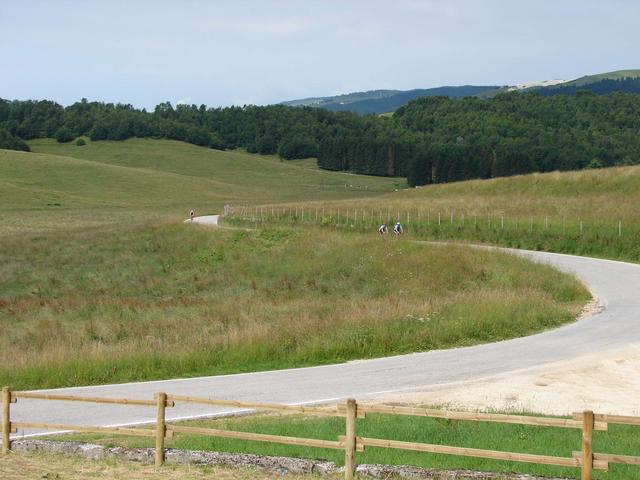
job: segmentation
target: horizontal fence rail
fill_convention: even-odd
[[[303,405],[295,405],[268,403],[235,401],[233,400],[218,399],[177,395],[168,395],[167,399],[174,402],[177,401],[189,403],[207,404],[218,406],[227,406],[239,408],[244,408],[256,410],[287,411],[299,413],[319,415],[344,417],[346,413],[341,413],[337,408],[309,406]]]
[[[241,401],[157,393],[152,400],[94,397],[28,392],[12,392],[6,386],[2,391],[2,453],[7,455],[11,446],[10,433],[16,433],[18,428],[115,434],[155,438],[155,462],[158,467],[163,464],[165,451],[164,446],[165,440],[179,434],[201,435],[232,439],[338,450],[343,450],[345,454],[345,479],[352,479],[355,469],[355,457],[357,452],[363,452],[367,447],[406,450],[438,454],[550,465],[581,469],[581,480],[591,480],[593,469],[607,470],[611,463],[640,466],[640,456],[593,452],[593,431],[607,431],[609,423],[640,426],[640,417],[603,414],[595,414],[590,411],[575,413],[571,419],[502,414],[452,411],[425,408],[387,405],[359,404],[353,399],[329,407]],[[378,414],[395,416],[404,415],[474,422],[487,422],[523,425],[545,428],[560,428],[582,430],[582,447],[580,451],[574,451],[567,457],[493,450],[356,436],[356,419],[366,420],[368,414]],[[334,440],[295,437],[221,429],[173,425],[167,425],[165,408],[175,406],[178,402],[232,407],[246,409],[286,412],[300,414],[345,418],[345,435],[340,435]],[[10,416],[11,404],[23,400],[86,402],[104,404],[156,407],[156,420],[154,428],[132,428],[113,426],[94,426],[22,421],[12,422]]]

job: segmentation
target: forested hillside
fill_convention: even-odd
[[[0,101],[0,140],[5,139],[5,148],[22,148],[21,140],[52,136],[60,142],[68,142],[81,135],[88,135],[93,140],[122,140],[133,137],[169,138],[218,149],[246,148],[250,152],[265,154],[278,153],[284,160],[317,156],[321,168],[385,176],[407,176],[410,186],[478,178],[488,178],[540,171],[568,170],[640,163],[640,94],[616,93],[601,96],[588,92],[579,92],[575,95],[542,96],[538,94],[513,92],[499,95],[492,99],[432,97],[420,98],[399,109],[393,117],[360,116],[349,112],[331,112],[324,109],[306,107],[298,108],[279,105],[209,108],[205,106],[160,104],[151,112],[124,105],[82,101],[65,108],[51,101]]]

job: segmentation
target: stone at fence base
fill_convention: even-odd
[[[282,475],[291,474],[326,474],[344,472],[343,467],[338,468],[333,462],[300,458],[230,453],[207,451],[195,451],[172,449],[165,449],[165,461],[169,464],[190,464],[266,470],[276,472]],[[24,440],[12,440],[12,450],[16,452],[37,452],[76,455],[93,460],[112,458],[129,461],[136,461],[150,464],[154,463],[154,448],[138,448],[108,447],[101,445],[70,441]],[[538,477],[527,475],[511,475],[461,470],[449,471],[409,466],[371,465],[357,465],[357,474],[374,478],[401,478],[431,480],[568,480],[558,478]]]

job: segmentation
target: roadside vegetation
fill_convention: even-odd
[[[425,418],[369,414],[365,420],[357,420],[356,432],[359,436],[377,438],[475,448],[569,457],[581,447],[581,430]],[[356,463],[365,464],[407,465],[450,470],[464,469],[489,472],[526,474],[567,478],[580,478],[579,469],[436,454],[369,447],[364,452],[356,454]],[[257,415],[244,417],[189,421],[180,423],[191,426],[272,434],[277,435],[334,440],[345,432],[344,419],[293,415]],[[167,439],[166,447],[170,448],[278,455],[329,460],[339,465],[345,464],[343,451],[237,440],[178,433],[173,439]],[[594,432],[594,451],[636,455],[640,447],[638,427],[610,425],[608,432]],[[142,437],[120,437],[92,434],[78,434],[52,437],[56,439],[73,439],[108,445],[121,445],[129,447],[153,447],[153,440]],[[593,478],[597,480],[637,480],[640,467],[612,464],[608,472],[594,470]]]
[[[152,220],[185,218],[190,209],[195,209],[197,215],[221,212],[225,204],[341,199],[380,195],[406,184],[400,179],[360,176],[319,170],[313,161],[280,162],[275,156],[259,156],[240,151],[220,152],[175,141],[144,139],[132,139],[124,142],[89,142],[84,146],[57,143],[53,140],[36,140],[30,143],[33,153],[0,150],[0,213],[2,217],[0,236],[55,230],[65,230],[113,224],[134,225]]]
[[[453,247],[420,245],[409,242],[385,242],[371,235],[359,236],[319,230],[265,229],[247,232],[168,223],[144,226],[126,225],[4,237],[0,254],[0,321],[3,326],[0,347],[6,360],[0,368],[0,383],[16,389],[54,387],[249,371],[319,364],[487,342],[524,335],[572,321],[590,296],[576,279],[544,265],[506,254]]]
[[[232,468],[186,465],[164,465],[160,471],[152,465],[122,460],[89,460],[63,454],[23,453],[16,453],[9,456],[0,457],[0,470],[3,480],[41,479],[48,480],[84,480],[88,479],[105,480],[155,480],[159,479],[176,480],[194,480],[198,479],[237,480],[271,479],[282,478],[281,473],[238,468]],[[319,480],[317,475],[302,475],[288,474],[287,478],[293,480]],[[339,479],[341,475],[331,475],[322,478],[328,480]]]
[[[436,240],[464,240],[520,248],[577,254],[640,262],[640,214],[636,207],[640,202],[640,167],[632,166],[574,172],[535,174],[488,180],[478,180],[430,186],[397,192],[376,198],[331,202],[305,202],[278,207],[286,209],[277,220],[279,224],[302,224],[319,223],[345,231],[374,231],[381,222],[394,222],[399,217],[409,237]],[[252,223],[252,211],[248,210],[243,223]],[[305,220],[300,213],[303,208],[306,212]],[[316,208],[320,212],[318,221],[315,216]],[[264,212],[269,213],[271,208],[265,207]]]

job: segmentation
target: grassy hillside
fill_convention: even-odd
[[[585,254],[640,261],[640,211],[636,208],[640,201],[640,165],[584,171],[525,175],[487,180],[480,180],[434,185],[404,190],[376,198],[334,202],[308,202],[304,204],[308,212],[324,208],[326,224],[373,232],[380,222],[393,222],[399,217],[405,225],[408,234],[434,239],[464,239],[517,247]]]
[[[630,69],[628,70],[621,70],[591,75],[583,76],[579,78],[562,84],[562,86],[568,86],[572,85],[577,86],[582,86],[608,79],[636,78],[640,77],[640,69]]]
[[[122,142],[90,142],[81,148],[72,143],[61,144],[51,140],[37,140],[29,143],[35,153],[0,150],[0,210],[3,216],[0,234],[102,224],[106,223],[139,221],[147,217],[184,217],[192,207],[198,214],[219,212],[224,204],[247,204],[315,199],[341,199],[375,195],[391,191],[405,182],[399,179],[360,176],[319,170],[313,161],[282,161],[272,156],[251,155],[240,151],[223,152],[167,140],[133,139]]]
[[[235,372],[317,364],[485,342],[523,335],[571,321],[589,295],[578,281],[546,266],[502,254],[455,248],[443,255],[441,247],[402,242],[382,242],[378,239],[317,230],[261,230],[251,233],[191,226],[180,223],[147,227],[126,225],[3,238],[0,251],[0,350],[6,354],[0,370],[0,383],[19,388],[51,387]]]

